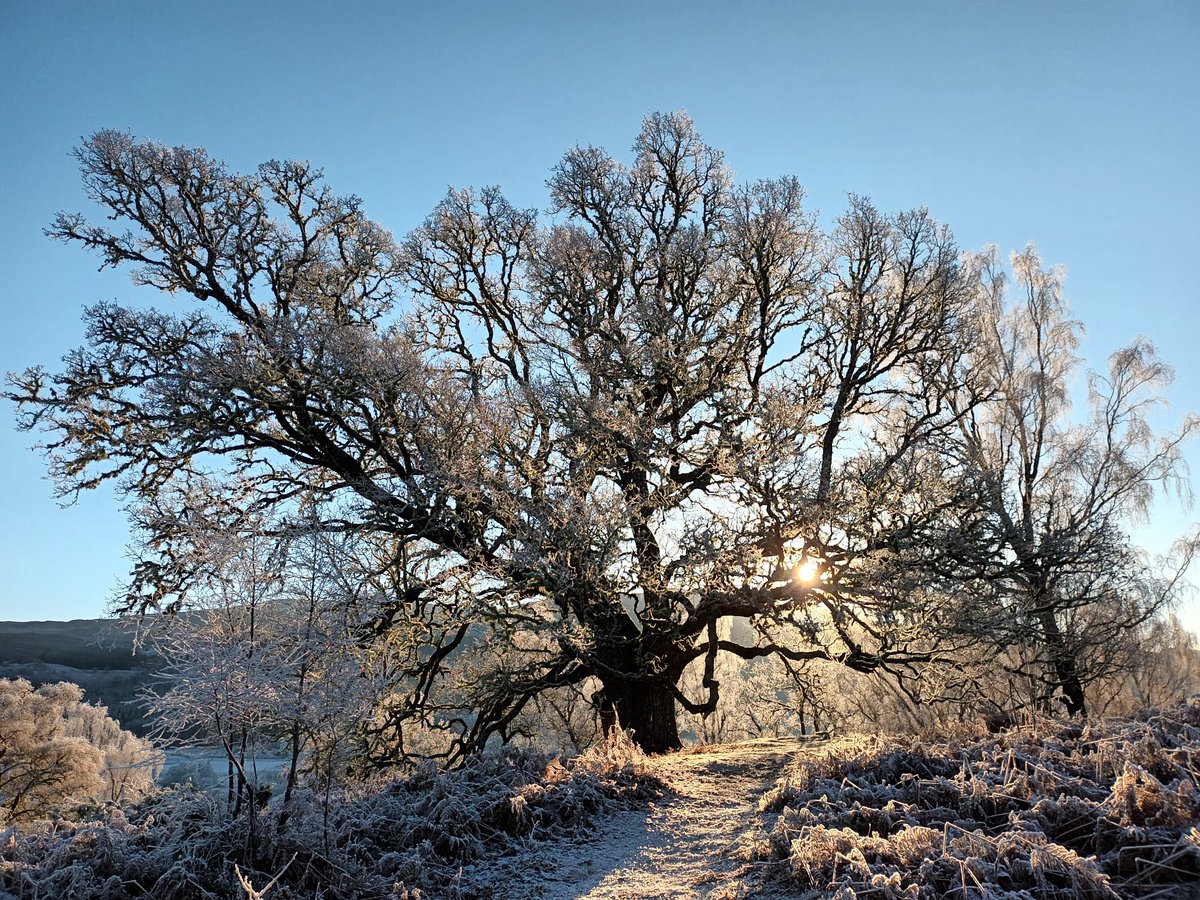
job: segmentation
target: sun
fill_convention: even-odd
[[[808,557],[794,568],[795,579],[806,584],[811,584],[820,578],[820,564],[818,560],[812,557]]]

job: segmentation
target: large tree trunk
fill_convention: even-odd
[[[1044,611],[1040,615],[1044,638],[1057,684],[1063,694],[1062,701],[1069,716],[1087,716],[1084,690],[1073,653],[1061,631],[1052,611]]]
[[[675,697],[669,686],[661,683],[638,681],[613,681],[604,683],[604,702],[601,709],[602,722],[606,720],[605,707],[615,711],[617,725],[632,732],[634,742],[646,753],[663,753],[681,749],[678,731]]]

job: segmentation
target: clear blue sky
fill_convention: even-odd
[[[1200,168],[1200,2],[709,2],[224,2],[50,2],[6,3],[0,55],[0,371],[49,364],[81,342],[80,309],[95,300],[151,301],[121,273],[96,273],[96,262],[77,248],[52,244],[40,234],[57,210],[86,208],[69,150],[86,134],[111,126],[170,144],[203,145],[241,169],[270,158],[307,158],[323,166],[334,189],[363,196],[370,214],[400,236],[419,223],[449,185],[498,184],[521,206],[545,206],[544,178],[564,149],[580,142],[626,151],[647,111],[687,109],[708,141],[725,151],[739,179],[795,173],[827,222],[853,191],[889,210],[925,205],[970,249],[994,242],[1006,252],[1036,240],[1046,261],[1067,266],[1069,298],[1089,329],[1083,351],[1095,363],[1140,332],[1150,338],[1179,372],[1167,423],[1200,406]],[[68,509],[58,508],[29,435],[14,431],[11,404],[0,407],[0,619],[98,617],[126,569],[124,517],[112,492],[93,492]],[[1197,516],[1166,504],[1141,536],[1155,548]],[[1200,609],[1187,609],[1188,624],[1200,627]],[[1200,451],[1188,452],[1200,479]]]

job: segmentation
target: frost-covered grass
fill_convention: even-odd
[[[870,737],[851,750],[798,761],[762,800],[762,811],[780,813],[772,830],[751,852],[769,863],[774,875],[804,895],[883,898],[1003,897],[1007,898],[1130,897],[1192,897],[1200,880],[1200,702],[1185,706],[1148,712],[1133,719],[1046,723],[997,734],[931,742],[898,749],[895,741]]]
[[[292,898],[407,898],[472,896],[471,884],[461,882],[460,869],[468,863],[504,855],[540,839],[586,829],[604,811],[636,806],[662,794],[662,784],[645,773],[639,754],[627,741],[613,740],[569,761],[530,750],[509,750],[476,758],[460,770],[444,773],[429,765],[402,779],[383,781],[328,797],[306,792],[293,803],[283,824],[277,807],[261,810],[252,822],[244,816],[232,821],[214,794],[166,794],[126,812],[114,810],[95,821],[45,824],[0,832],[0,889],[21,898],[86,897],[102,900],[151,896],[160,900],[245,897],[233,865],[259,890],[275,875],[283,873],[267,895],[272,900]]]

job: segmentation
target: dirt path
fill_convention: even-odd
[[[649,809],[612,815],[603,820],[599,829],[582,841],[544,843],[527,853],[507,860],[487,877],[495,900],[677,900],[732,898],[745,895],[738,891],[747,865],[730,852],[761,820],[756,808],[757,799],[770,787],[799,750],[820,746],[811,742],[766,739],[713,747],[703,752],[675,754],[650,761],[649,767],[675,791]]]

